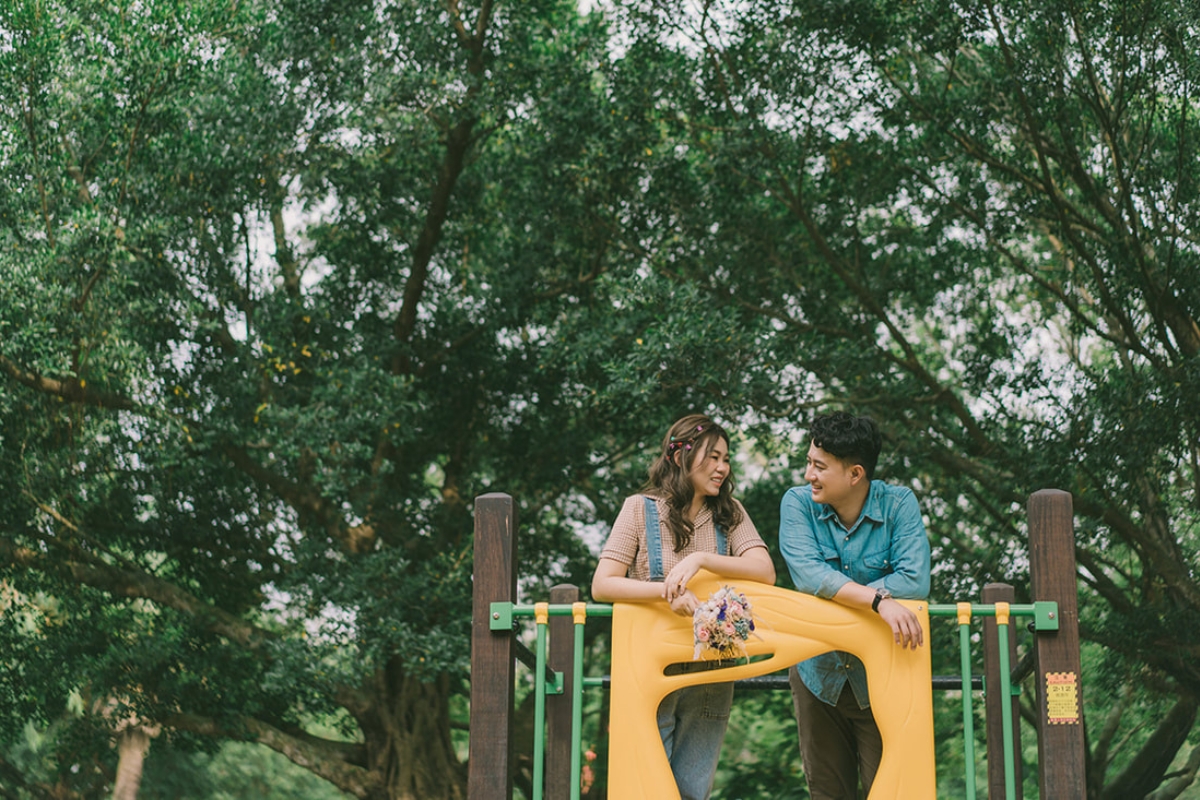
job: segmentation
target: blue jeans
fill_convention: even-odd
[[[683,688],[668,694],[659,706],[657,720],[664,747],[682,800],[707,800],[710,794],[729,717],[733,694],[733,683],[704,684]]]

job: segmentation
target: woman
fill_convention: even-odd
[[[603,550],[592,583],[592,597],[599,602],[667,602],[675,613],[691,617],[700,601],[687,585],[701,568],[726,578],[774,584],[775,570],[767,548],[739,501],[734,498],[728,434],[716,423],[704,415],[689,415],[674,423],[664,437],[659,456],[652,465],[642,493],[627,498]],[[711,789],[732,701],[733,683],[716,683],[684,688],[668,694],[658,709],[659,729],[682,800],[707,800]]]

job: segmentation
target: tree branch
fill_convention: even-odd
[[[280,753],[296,764],[310,771],[356,797],[366,799],[377,795],[381,787],[381,776],[359,765],[366,763],[366,753],[362,745],[319,738],[301,731],[287,732],[252,717],[242,717],[232,720],[232,724],[223,724],[213,719],[192,714],[180,713],[166,716],[162,721],[163,726],[211,737],[225,738],[262,744]]]
[[[472,130],[479,119],[476,114],[471,114],[448,129],[445,140],[445,155],[430,200],[429,209],[413,251],[412,267],[406,284],[401,308],[394,323],[393,330],[399,349],[392,365],[395,373],[411,372],[411,359],[406,353],[416,326],[418,306],[423,295],[434,250],[441,236],[455,186],[464,168],[466,155],[473,143]],[[467,71],[472,78],[467,89],[464,105],[468,106],[478,96],[480,83],[484,71],[483,53],[493,0],[484,0],[472,35],[468,34],[459,12],[458,0],[447,0],[447,7],[460,45],[468,51]]]
[[[295,257],[286,237],[286,228],[283,214],[281,197],[283,190],[278,188],[271,200],[269,212],[275,246],[275,259],[283,275],[283,283],[285,291],[290,298],[295,299],[299,297],[300,291],[300,275]]]
[[[1123,800],[1134,797],[1144,797],[1160,785],[1175,755],[1184,743],[1195,721],[1199,704],[1194,696],[1182,696],[1161,720],[1158,726],[1124,770],[1104,788],[1099,800]]]
[[[94,560],[88,562],[80,558],[63,559],[52,558],[46,553],[19,545],[6,538],[0,538],[0,562],[48,574],[65,573],[78,582],[120,597],[147,599],[184,613],[193,618],[206,629],[252,650],[258,649],[275,635],[256,627],[176,586],[157,577],[129,569],[122,569]]]
[[[89,406],[121,410],[143,410],[137,403],[121,395],[89,389],[85,380],[75,378],[61,379],[50,378],[28,370],[0,354],[0,372],[8,375],[19,383],[41,393],[59,397],[64,400]]]
[[[339,542],[350,552],[362,552],[374,544],[374,539],[357,538],[354,531],[347,526],[335,507],[326,501],[319,493],[308,491],[301,485],[264,466],[243,449],[227,442],[218,448],[237,468],[257,482],[273,491],[300,514],[319,525],[330,537]]]
[[[1191,751],[1186,763],[1182,769],[1166,776],[1170,780],[1155,791],[1147,795],[1144,800],[1174,800],[1195,782],[1197,775],[1200,770],[1200,746],[1194,746]]]

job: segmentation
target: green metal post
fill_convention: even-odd
[[[586,620],[586,604],[581,602],[573,604],[574,638],[574,652],[572,694],[572,722],[571,781],[571,800],[579,800],[581,791],[582,720],[583,668],[584,642],[584,624]]]
[[[542,800],[544,779],[544,752],[545,706],[546,690],[545,679],[547,648],[548,603],[538,603],[535,607],[535,616],[537,629],[536,650],[534,744],[533,767],[533,800]]]
[[[972,706],[972,677],[970,651],[970,635],[971,603],[957,603],[957,618],[959,625],[960,655],[962,690],[962,708],[964,732],[964,748],[966,800],[976,800],[974,736],[974,722]]]
[[[1008,700],[1011,696],[1011,678],[1009,652],[1009,603],[996,603],[996,616],[1002,700],[1001,705],[1002,731],[1004,745],[1005,793],[1006,800],[1015,800],[1016,787],[1014,758],[1012,704]]]

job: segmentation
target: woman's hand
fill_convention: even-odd
[[[662,593],[665,599],[672,602],[684,593],[692,594],[687,587],[688,583],[705,564],[706,553],[696,552],[687,556],[676,564],[665,577]]]
[[[668,603],[673,612],[681,616],[685,616],[689,617],[693,616],[696,608],[699,604],[699,600],[693,592],[685,590]]]

